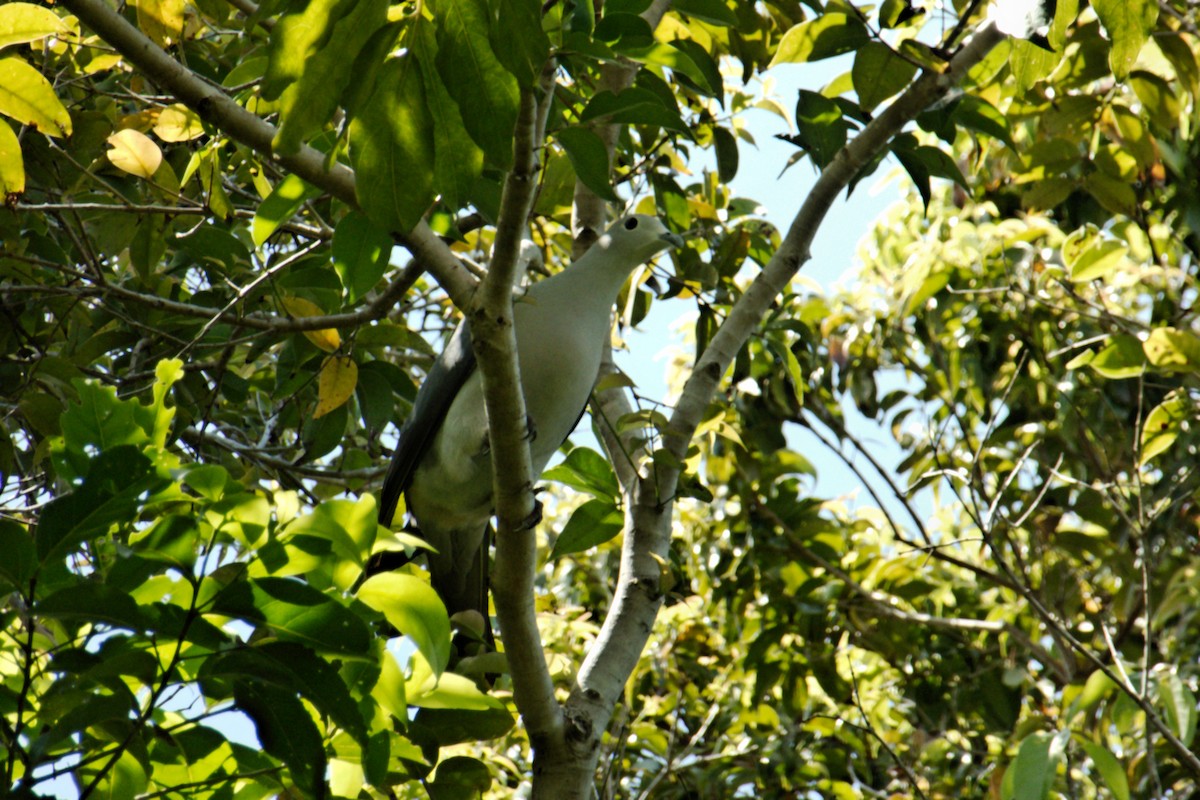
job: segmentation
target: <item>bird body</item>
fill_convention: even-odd
[[[436,550],[428,559],[433,584],[451,615],[472,608],[487,617],[485,538],[492,512],[492,474],[487,439],[488,427],[480,372],[476,369],[467,325],[461,324],[423,383],[401,437],[381,492],[380,522],[389,525],[402,492],[423,538]],[[631,270],[668,247],[683,244],[654,217],[631,215],[614,224],[584,256],[562,272],[534,284],[514,302],[514,323],[522,385],[531,426],[531,462],[536,477],[580,419],[595,381],[611,319],[611,307]]]

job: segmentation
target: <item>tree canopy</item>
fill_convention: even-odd
[[[1018,3],[681,0],[194,0],[61,0],[0,5],[0,425],[0,718],[5,788],[19,797],[543,797],[548,798],[1187,797],[1200,780],[1195,744],[1200,673],[1199,431],[1200,30],[1187,0]],[[669,403],[640,393],[617,369],[602,370],[590,408],[599,451],[578,441],[544,477],[545,521],[536,529],[511,326],[513,274],[527,233],[553,272],[587,249],[616,208],[657,214],[689,244],[632,277],[617,306],[617,332],[669,299],[691,320]],[[493,587],[501,650],[451,664],[451,622],[419,566],[364,577],[372,556],[421,546],[412,534],[378,526],[374,493],[433,354],[466,315],[487,386],[498,528]],[[796,278],[834,198],[892,170],[896,205],[861,237],[861,275],[849,288],[823,292]],[[754,107],[777,114],[779,135],[796,147],[779,180],[813,169],[818,181],[786,230],[769,225],[758,202],[731,191]],[[813,496],[816,456],[795,444],[803,427],[855,473],[865,502]],[[773,69],[842,56],[847,72],[789,98],[769,92]],[[884,435],[904,454],[894,470],[872,442]]]

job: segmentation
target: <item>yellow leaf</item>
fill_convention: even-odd
[[[0,8],[0,47],[36,41],[66,31],[67,27],[64,21],[49,9],[35,4],[22,2],[11,2]]]
[[[69,113],[58,99],[50,82],[35,69],[21,59],[16,57],[0,59],[0,115],[8,116],[23,125],[28,125],[47,135],[56,137],[69,136],[73,130]]]
[[[331,353],[337,350],[341,343],[340,335],[336,329],[329,328],[327,329],[309,330],[303,331],[303,335],[316,346],[323,351]],[[282,304],[287,312],[292,316],[298,318],[321,316],[324,312],[314,303],[302,297],[289,296],[282,299]]]
[[[319,418],[343,405],[353,394],[356,387],[358,371],[357,365],[350,356],[329,356],[324,360],[318,380],[318,401],[313,419]]]
[[[175,104],[161,111],[153,129],[155,134],[162,140],[168,142],[180,142],[192,140],[204,134],[204,130],[200,118],[183,104]]]
[[[183,28],[185,5],[183,0],[138,0],[136,5],[138,25],[147,36],[160,46],[165,47],[180,40]]]
[[[144,134],[132,129],[124,129],[108,137],[107,141],[111,148],[107,154],[108,158],[116,167],[130,174],[147,179],[152,179],[162,162],[162,153],[158,146]]]
[[[25,175],[21,150],[19,141],[12,129],[6,122],[0,121],[0,199],[11,194],[19,194],[23,192],[25,187]]]

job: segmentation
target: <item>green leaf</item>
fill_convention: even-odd
[[[450,625],[445,606],[429,584],[415,576],[391,572],[371,576],[358,590],[357,597],[368,606],[382,613],[391,625],[412,639],[421,653],[437,674],[441,674],[449,663],[451,636]]]
[[[475,758],[467,756],[453,756],[439,762],[435,771],[433,781],[426,784],[430,800],[468,800],[482,796],[492,786],[492,775],[487,765]]]
[[[592,548],[609,541],[621,532],[624,520],[622,512],[609,500],[591,499],[575,509],[554,544],[550,557],[553,560],[563,556],[586,551]]]
[[[1022,741],[1015,758],[1006,771],[1001,786],[1001,800],[1046,800],[1054,783],[1057,766],[1062,758],[1062,748],[1059,736],[1043,732],[1037,732],[1029,735]]]
[[[332,246],[333,264],[346,290],[348,302],[353,303],[363,297],[376,286],[388,268],[394,243],[388,233],[371,222],[369,218],[358,212],[351,212],[339,221],[333,235]]]
[[[597,498],[614,502],[620,497],[620,488],[611,465],[605,457],[593,449],[575,446],[561,463],[544,472],[542,477],[547,480],[558,481],[579,491],[587,493]]]
[[[227,651],[205,661],[200,670],[201,681],[207,676],[235,676],[270,683],[281,689],[297,692],[364,746],[367,740],[367,729],[358,707],[335,667],[327,661],[301,645],[289,642],[266,642],[256,646]]]
[[[694,69],[687,69],[687,62],[679,62],[676,69],[694,82],[697,90],[717,99],[723,107],[723,81],[718,64],[710,53],[701,44],[691,39],[679,38],[669,42],[670,46],[681,52],[687,57],[687,61],[694,65]]]
[[[280,122],[272,147],[279,153],[295,153],[303,141],[317,133],[331,119],[343,94],[356,76],[356,58],[371,36],[387,22],[387,0],[312,0],[302,13],[284,15],[272,29],[269,53],[271,59],[260,90],[266,99],[279,98]]]
[[[854,51],[870,42],[870,34],[859,18],[840,13],[826,13],[794,26],[785,33],[767,69],[773,68],[779,64],[815,61]]]
[[[572,127],[558,131],[556,137],[568,156],[579,180],[600,198],[613,202],[620,202],[619,198],[614,191],[609,176],[609,163],[608,154],[603,143],[595,133],[588,128]]]
[[[736,176],[739,164],[739,155],[736,137],[729,129],[717,125],[713,130],[713,140],[715,148],[718,170],[718,178],[723,183],[730,183]]]
[[[1148,361],[1153,365],[1167,371],[1184,372],[1200,372],[1200,336],[1189,330],[1169,327],[1160,327],[1152,330],[1143,344],[1143,348]]]
[[[796,109],[797,134],[787,140],[806,150],[816,165],[821,168],[827,165],[846,143],[849,124],[842,116],[841,109],[835,101],[816,92],[802,89],[799,93]]]
[[[434,201],[434,132],[418,64],[411,53],[388,60],[380,70],[374,91],[350,126],[350,150],[354,168],[358,176],[371,176],[356,182],[356,190],[361,206],[374,222],[389,231],[410,231]]]
[[[72,122],[69,113],[57,97],[51,84],[36,70],[20,58],[11,57],[0,59],[0,114],[10,117],[22,125],[28,125],[49,136],[56,137],[70,136],[72,130]]]
[[[973,95],[966,95],[956,104],[952,117],[957,124],[999,140],[1015,150],[1006,118],[990,103]]]
[[[92,623],[104,623],[136,632],[144,630],[147,626],[147,619],[136,601],[127,593],[99,583],[88,581],[64,588],[48,596],[36,605],[36,612],[46,617]]]
[[[519,91],[517,81],[498,59],[489,40],[489,13],[486,0],[439,0],[434,8],[434,15],[437,22],[437,68],[447,89],[459,105],[467,131],[495,166],[505,170],[511,166],[513,134],[518,112]]]
[[[859,48],[855,54],[851,75],[855,91],[864,110],[873,109],[884,100],[897,94],[905,88],[916,73],[917,69],[915,65],[898,55],[889,47],[879,42],[867,42]]]
[[[19,140],[8,123],[0,121],[0,196],[5,196],[23,193],[25,189],[25,176],[24,163]]]
[[[637,87],[630,87],[617,94],[607,91],[600,92],[593,96],[580,114],[580,122],[584,123],[599,120],[605,123],[613,123],[647,125],[654,125],[670,130],[684,132],[688,129],[680,117],[677,109],[668,107],[659,96],[650,90]]]
[[[1132,335],[1116,334],[1111,337],[1110,342],[1091,359],[1088,365],[1099,374],[1112,379],[1123,379],[1139,376],[1145,371],[1146,360],[1141,341]]]
[[[271,237],[281,224],[289,220],[305,202],[317,196],[319,191],[294,174],[289,174],[275,186],[271,193],[261,203],[252,222],[252,236],[255,247],[260,247]]]
[[[377,508],[373,496],[365,494],[357,500],[339,499],[325,501],[315,508],[311,514],[304,515],[288,526],[283,534],[285,542],[298,535],[315,536],[329,541],[336,559],[332,565],[334,582],[340,589],[347,590],[360,578],[362,568],[374,542],[377,531]]]
[[[147,529],[130,537],[129,544],[141,558],[164,562],[184,572],[189,572],[195,561],[199,543],[200,532],[193,515],[170,514],[160,517]]]
[[[1073,249],[1064,244],[1063,255],[1072,280],[1078,282],[1106,279],[1116,268],[1122,264],[1129,249],[1123,243],[1110,239],[1101,239],[1097,237],[1081,249]],[[1077,231],[1072,237],[1081,232]]]
[[[1169,450],[1180,434],[1183,421],[1191,418],[1192,411],[1185,395],[1171,395],[1152,409],[1141,426],[1141,456],[1138,462],[1139,467],[1143,467],[1154,458]]]
[[[265,751],[281,761],[288,767],[292,780],[307,795],[321,800],[328,794],[325,779],[327,764],[321,734],[305,707],[292,691],[282,689],[258,680],[244,680],[234,684],[234,697],[237,707],[246,713],[254,723],[258,739]]]
[[[536,84],[549,56],[551,44],[549,38],[543,30],[541,4],[538,0],[494,0],[496,11],[492,14],[491,45],[497,57],[507,70],[515,76],[520,87],[529,88]]]
[[[21,591],[26,591],[29,579],[36,573],[37,557],[33,539],[28,530],[12,520],[0,519],[0,576]]]
[[[1197,699],[1175,671],[1158,674],[1157,683],[1157,695],[1158,705],[1164,710],[1167,721],[1184,746],[1190,747],[1195,736],[1197,725]]]
[[[1158,18],[1158,4],[1153,0],[1094,0],[1092,5],[1112,44],[1109,56],[1109,65],[1115,78],[1122,79],[1129,73]]]
[[[1109,790],[1115,800],[1130,800],[1130,793],[1127,776],[1120,763],[1109,750],[1102,745],[1078,736],[1076,739],[1092,762],[1103,781],[1103,785]]]
[[[433,129],[437,134],[433,137],[434,155],[434,187],[448,206],[456,208],[467,200],[482,174],[485,155],[467,131],[459,106],[446,88],[436,68],[437,45],[430,24],[420,24],[410,38],[413,53],[420,65]]]
[[[673,10],[694,18],[719,26],[734,27],[738,26],[738,20],[736,15],[723,0],[674,0],[671,6]]]
[[[0,48],[34,41],[65,32],[69,29],[65,21],[48,8],[30,3],[20,2],[10,2],[0,7]]]
[[[287,578],[264,577],[235,581],[217,594],[207,612],[234,617],[264,625],[281,638],[305,644],[320,652],[362,655],[369,651],[371,636],[365,622],[331,597],[300,581]]]

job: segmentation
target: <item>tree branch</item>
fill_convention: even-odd
[[[538,105],[532,88],[521,92],[520,110],[514,135],[514,165],[504,184],[492,263],[470,310],[472,342],[481,374],[488,420],[493,474],[493,500],[498,522],[493,587],[493,594],[512,676],[514,699],[535,749],[556,740],[562,727],[561,709],[556,699],[538,628],[534,603],[537,550],[535,530],[536,514],[526,408],[521,385],[513,317],[513,286],[520,246],[537,187],[537,149]]]
[[[567,713],[579,752],[598,751],[599,738],[647,640],[662,601],[660,560],[666,555],[670,540],[673,503],[659,499],[673,496],[687,449],[727,368],[767,310],[807,259],[814,234],[838,194],[915,116],[939,99],[1004,37],[993,25],[980,30],[941,72],[928,71],[918,78],[897,100],[863,129],[826,167],[791,226],[783,244],[732,309],[697,362],[664,434],[666,450],[643,472],[627,512],[627,532],[613,605],[600,633],[582,665],[576,687],[568,702]]]

